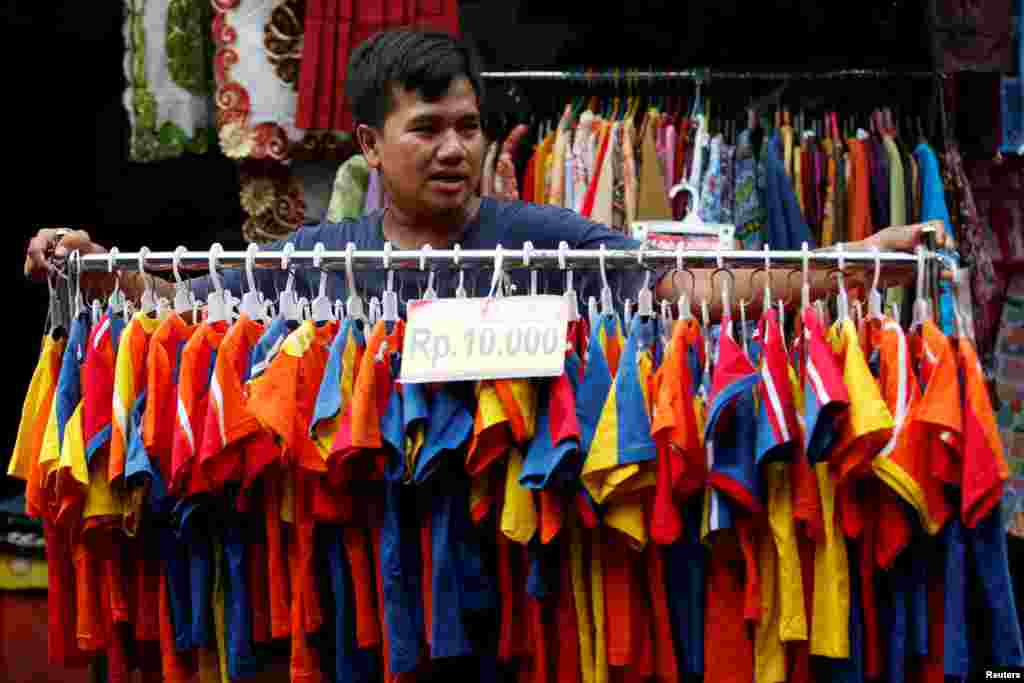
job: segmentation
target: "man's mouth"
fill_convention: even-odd
[[[441,191],[454,193],[460,191],[468,180],[467,176],[454,174],[439,174],[430,177],[431,182]]]

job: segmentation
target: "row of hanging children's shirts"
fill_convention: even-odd
[[[165,680],[243,681],[264,669],[272,641],[288,643],[292,681],[428,680],[432,661],[469,656],[478,680],[563,681],[678,680],[699,673],[708,681],[944,680],[989,664],[1024,666],[1020,632],[998,505],[1008,473],[980,366],[969,339],[945,337],[930,319],[908,331],[881,314],[825,325],[809,306],[788,338],[773,309],[763,315],[749,344],[736,342],[727,319],[714,340],[685,309],[678,320],[634,315],[626,331],[613,313],[570,323],[564,373],[557,378],[426,385],[399,384],[404,321],[251,319],[188,323],[175,312],[78,314],[67,332],[46,335],[28,394],[9,474],[27,480],[27,513],[45,521],[49,574],[49,657],[54,664],[75,664],[104,653],[114,682],[136,667],[160,669]],[[967,633],[969,593],[981,602]]]
[[[938,159],[926,140],[914,142],[899,134],[890,112],[874,112],[870,129],[840,131],[835,111],[816,125],[794,125],[788,112],[776,114],[774,121],[749,116],[748,127],[738,133],[713,130],[713,122],[698,106],[691,113],[669,114],[652,109],[639,117],[634,110],[603,115],[586,108],[577,114],[568,104],[554,129],[543,136],[529,160],[521,193],[523,200],[560,205],[625,232],[634,220],[684,218],[687,193],[671,194],[672,187],[685,182],[698,191],[697,215],[706,223],[734,224],[742,248],[756,249],[767,243],[777,249],[798,249],[803,241],[827,247],[838,242],[860,240],[885,227],[941,218],[951,230]]]

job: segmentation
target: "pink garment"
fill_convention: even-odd
[[[494,181],[495,177],[495,165],[497,157],[497,142],[491,142],[486,153],[482,175],[480,192],[481,196],[488,197],[494,195],[495,185]]]
[[[519,196],[514,159],[515,153],[521,140],[529,130],[528,126],[520,123],[509,135],[503,144],[500,156],[497,163],[494,180],[494,196],[509,200],[518,200]]]
[[[659,122],[655,130],[655,145],[657,160],[662,173],[663,178],[667,176],[666,172],[666,158],[667,150],[666,127],[659,124],[661,120],[659,117]]]
[[[676,165],[675,161],[677,142],[677,133],[674,125],[670,124],[665,131],[665,140],[664,167],[665,171],[664,175],[666,188],[666,194],[676,184],[675,171]]]

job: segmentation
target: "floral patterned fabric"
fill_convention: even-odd
[[[237,160],[250,159],[284,163],[294,160],[343,160],[351,156],[351,137],[348,133],[330,130],[301,131],[294,122],[297,103],[296,78],[302,63],[299,52],[303,39],[299,22],[304,0],[212,0],[214,11],[212,31],[216,48],[213,68],[216,85],[216,121],[221,148],[226,156]]]
[[[952,217],[956,224],[956,231],[960,241],[958,245],[961,257],[970,265],[972,295],[977,307],[974,318],[979,355],[984,359],[991,351],[999,315],[994,303],[1001,295],[994,267],[992,251],[986,247],[985,229],[956,144],[952,143],[947,145],[945,156],[947,179],[947,196],[951,197]]]
[[[240,170],[241,187],[240,198],[242,207],[248,215],[242,230],[245,241],[256,243],[267,243],[286,238],[302,224],[305,213],[305,204],[303,186],[300,180],[292,175],[288,166],[277,164],[266,164],[249,160],[242,163]]]
[[[747,128],[739,136],[735,156],[735,222],[737,227],[736,234],[737,239],[744,249],[759,249],[763,245],[767,216],[763,201],[763,185],[764,175],[761,168],[762,164],[755,159],[752,139],[753,131]]]
[[[149,162],[178,157],[186,153],[205,153],[214,139],[213,112],[212,44],[209,38],[210,12],[208,4],[199,0],[172,0],[168,3],[151,0],[126,0],[123,29],[126,47],[124,66],[127,83],[124,100],[131,127],[129,157],[132,161]]]
[[[1013,535],[1024,538],[1024,276],[1019,275],[1012,277],[1007,291],[998,340],[995,349],[994,378],[998,424],[1011,474],[1004,496],[1004,510],[1008,515],[1009,530]]]

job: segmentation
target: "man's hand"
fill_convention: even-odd
[[[64,260],[77,249],[82,255],[107,253],[106,248],[92,242],[88,233],[81,230],[57,229],[41,229],[29,242],[24,268],[25,277],[34,281],[44,281],[54,268],[50,260]]]
[[[923,239],[925,224],[920,223],[908,226],[897,226],[889,227],[879,231],[865,240],[868,250],[875,246],[881,251],[896,251],[913,252]],[[940,249],[951,245],[941,221],[937,221],[933,223],[937,228],[935,235],[935,246]]]

